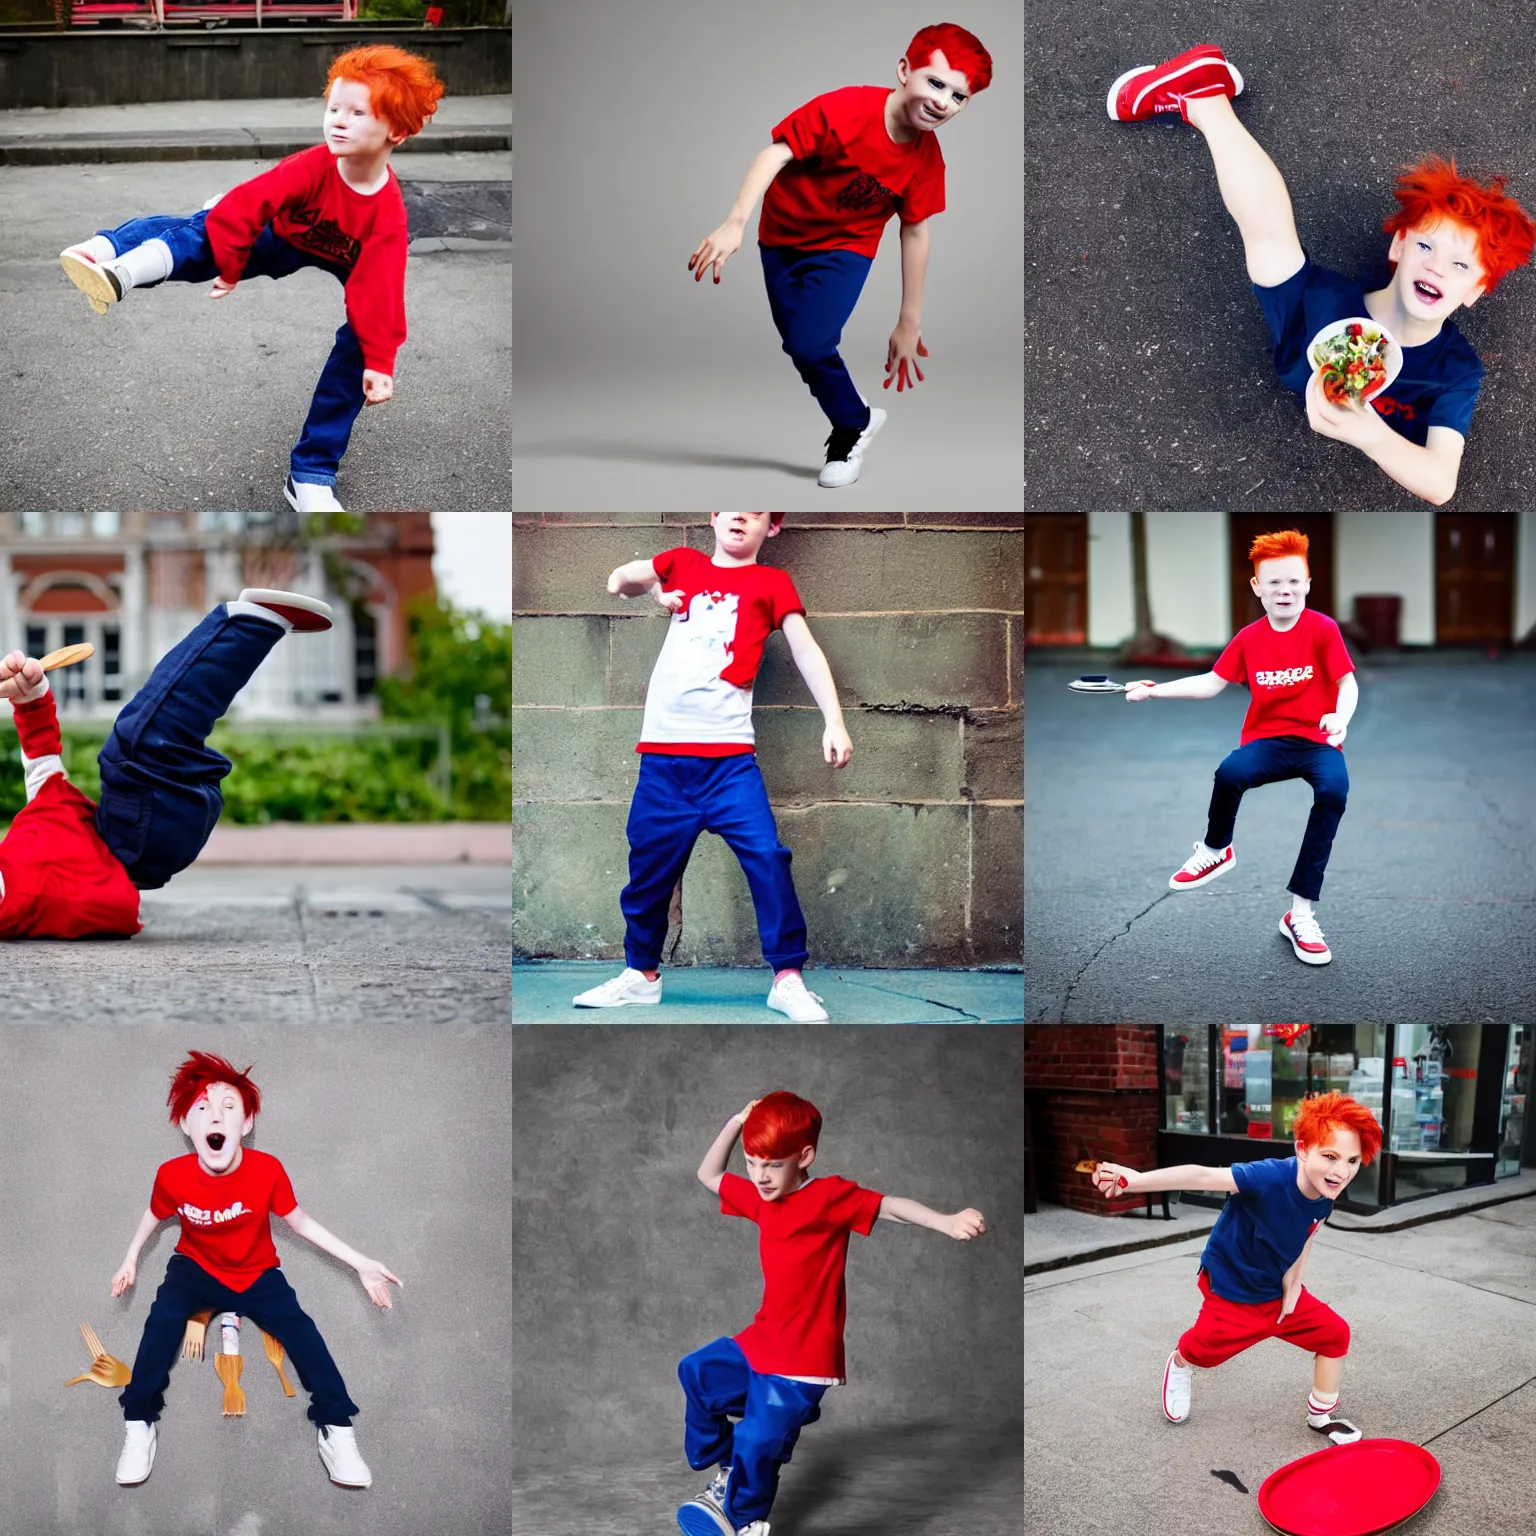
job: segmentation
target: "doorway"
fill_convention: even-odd
[[[1517,517],[1510,513],[1478,514],[1437,512],[1435,530],[1436,643],[1440,645],[1506,645],[1513,639]]]
[[[1308,566],[1312,577],[1306,606],[1336,619],[1334,596],[1334,513],[1282,515],[1228,513],[1232,628],[1234,632],[1263,617],[1264,611],[1248,582],[1254,573],[1248,551],[1254,539],[1266,533],[1295,529],[1309,538]]]
[[[1025,577],[1024,600],[1026,645],[1084,645],[1087,639],[1087,513],[1031,514],[1025,516]]]

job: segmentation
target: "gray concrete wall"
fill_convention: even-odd
[[[791,518],[761,558],[790,572],[833,673],[856,754],[850,767],[835,774],[821,759],[822,720],[780,634],[770,640],[754,694],[759,757],[810,929],[812,963],[888,966],[1017,964],[1020,956],[1022,865],[1022,517],[1017,514],[806,514]],[[712,552],[708,514],[549,514],[514,518],[514,946],[521,957],[622,959],[623,926],[617,899],[627,877],[625,819],[640,760],[635,752],[649,677],[667,617],[653,602],[609,598],[603,584],[614,566],[684,543]],[[701,838],[682,884],[681,922],[668,939],[669,963],[757,964],[761,958],[750,895],[735,859],[718,838]]]
[[[334,29],[218,29],[212,33],[118,31],[54,34],[23,33],[0,37],[0,110],[102,106],[142,102],[294,97],[322,93],[331,58],[346,48],[374,42],[392,42],[430,59],[451,95],[501,94],[511,91],[510,31],[506,28],[472,28],[451,30],[371,28],[365,25]]]
[[[875,1425],[950,1422],[1020,1425],[1022,1417],[1022,1030],[989,1026],[835,1030],[552,1026],[514,1031],[514,1250],[518,1259],[510,1338],[515,1366],[513,1462],[520,1478],[552,1464],[574,1469],[642,1456],[681,1469],[682,1398],[675,1365],[695,1347],[746,1328],[762,1299],[755,1225],[723,1216],[694,1173],[724,1121],[752,1098],[782,1086],[813,1100],[825,1118],[816,1168],[948,1213],[970,1206],[982,1210],[990,1230],[967,1244],[922,1228],[879,1222],[870,1236],[850,1238],[846,1343],[849,1384],[833,1390],[805,1441]],[[738,1143],[730,1168],[744,1171]]]

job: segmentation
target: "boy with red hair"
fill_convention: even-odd
[[[150,1199],[110,1290],[118,1298],[135,1283],[139,1252],[160,1222],[176,1214],[182,1232],[149,1312],[129,1383],[119,1398],[127,1425],[115,1478],[120,1485],[142,1484],[152,1471],[157,1439],[156,1424],[189,1315],[204,1310],[245,1315],[284,1347],[312,1401],[307,1417],[317,1426],[318,1451],[332,1481],[344,1486],[368,1487],[372,1476],[358,1451],[350,1416],[358,1412],[323,1339],[281,1271],[270,1231],[270,1214],[281,1216],[296,1233],[355,1269],[371,1301],[389,1309],[388,1284],[402,1285],[391,1271],[342,1242],[298,1206],[287,1173],[278,1158],[240,1144],[253,1131],[262,1096],[249,1077],[220,1056],[193,1050],[175,1073],[167,1099],[170,1121],[192,1140],[195,1151],[159,1166]]]
[[[921,337],[921,307],[929,249],[928,219],[944,209],[944,162],[934,134],[992,82],[992,59],[975,35],[951,23],[921,28],[897,64],[897,87],[850,86],[814,98],[772,128],[772,144],[753,160],[726,221],[702,241],[687,263],[697,282],[711,266],[718,285],[723,264],[739,249],[754,206],[763,197],[759,245],[772,317],[789,357],[831,424],[819,485],[841,487],[859,479],[864,454],[887,417],[861,396],[837,350],[842,331],[852,313],[891,215],[900,214],[902,297],[898,323],[889,340],[885,389],[895,380],[898,393],[924,379],[916,359],[929,355]]]
[[[826,1389],[846,1382],[843,1335],[846,1315],[845,1265],[850,1231],[868,1237],[877,1220],[919,1225],[965,1242],[986,1232],[984,1217],[972,1208],[945,1216],[909,1199],[882,1195],[836,1175],[812,1175],[823,1119],[814,1105],[792,1093],[777,1090],[729,1118],[696,1172],[698,1179],[720,1200],[720,1212],[757,1223],[764,1285],[763,1302],[752,1324],[733,1338],[721,1338],[683,1358],[678,1369],[686,1400],[685,1455],[694,1471],[720,1467],[707,1489],[678,1510],[678,1524],[686,1536],[770,1536],[767,1518],[777,1490],[780,1465],[789,1461],[801,1427],[817,1420]],[[726,1171],[738,1133],[746,1155],[747,1179]]]
[[[1331,1092],[1305,1100],[1294,1125],[1295,1155],[1219,1167],[1188,1165],[1142,1173],[1120,1164],[1099,1162],[1092,1179],[1107,1199],[1172,1190],[1193,1190],[1230,1193],[1202,1252],[1198,1281],[1203,1303],[1195,1325],[1181,1337],[1165,1366],[1162,1407],[1168,1422],[1181,1423],[1189,1417],[1193,1366],[1213,1367],[1272,1336],[1315,1352],[1313,1389],[1308,1401],[1307,1426],[1338,1445],[1361,1439],[1361,1430],[1334,1415],[1351,1334],[1347,1322],[1304,1288],[1302,1281],[1316,1232],[1361,1167],[1370,1165],[1381,1148],[1382,1131],[1371,1111],[1340,1092]]]
[[[212,284],[210,298],[224,299],[244,277],[284,278],[307,266],[329,272],[343,284],[346,313],[314,393],[306,423],[292,454],[284,495],[291,506],[303,513],[343,510],[333,490],[354,422],[364,406],[390,400],[397,352],[406,338],[404,291],[409,233],[404,203],[389,161],[394,149],[422,129],[444,93],[429,61],[390,45],[370,44],[341,53],[331,64],[326,86],[323,143],[288,157],[267,171],[215,198],[196,214],[138,218],[65,249],[59,258],[65,272],[101,315],[133,289],[172,281]]]
[[[1303,777],[1313,787],[1314,803],[1288,887],[1293,903],[1278,925],[1299,960],[1310,965],[1326,965],[1333,958],[1314,913],[1336,830],[1346,805],[1349,781],[1341,747],[1358,703],[1358,684],[1337,622],[1305,607],[1310,585],[1307,537],[1294,529],[1257,537],[1249,549],[1255,572],[1249,583],[1265,610],[1265,616],[1244,628],[1229,642],[1211,672],[1164,683],[1140,682],[1127,689],[1125,700],[1212,698],[1232,682],[1248,685],[1251,695],[1238,746],[1216,769],[1205,837],[1168,883],[1173,891],[1187,891],[1205,886],[1236,865],[1232,834],[1243,794],[1252,787]]]
[[[1299,239],[1284,178],[1232,109],[1231,99],[1243,91],[1243,77],[1215,45],[1201,45],[1156,66],[1139,66],[1120,76],[1109,89],[1108,114],[1115,121],[1183,120],[1203,134],[1214,164],[1220,195],[1242,238],[1248,273],[1274,339],[1274,367],[1281,382],[1303,399],[1313,431],[1356,447],[1401,486],[1437,506],[1451,500],[1484,369],[1476,354],[1449,317],[1494,289],[1502,278],[1528,262],[1536,245],[1536,222],[1504,190],[1503,176],[1484,184],[1459,173],[1454,163],[1432,155],[1403,173],[1394,192],[1400,207],[1382,226],[1392,238],[1387,254],[1392,276],[1374,290],[1313,263]],[[1306,352],[1311,339],[1331,322],[1365,315],[1383,326],[1403,349],[1403,368],[1393,383],[1374,397],[1370,409],[1328,403]]]

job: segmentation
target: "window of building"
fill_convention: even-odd
[[[1525,1128],[1526,1101],[1530,1068],[1525,1047],[1531,1035],[1525,1024],[1510,1025],[1510,1038],[1502,1086],[1500,1112],[1500,1143],[1496,1177],[1518,1176]]]
[[[22,536],[33,538],[47,537],[48,531],[48,513],[40,511],[29,511],[19,513]]]
[[[197,515],[197,528],[200,533],[214,533],[239,534],[243,532],[245,527],[244,514],[239,511],[202,510]]]
[[[360,700],[373,695],[377,681],[377,623],[374,615],[359,608],[353,614],[354,640],[354,667],[355,697]]]
[[[48,652],[46,626],[36,624],[28,624],[25,631],[26,637],[25,647],[27,656],[41,657]]]
[[[120,628],[114,625],[103,626],[101,647],[102,669],[102,701],[107,702],[119,702],[122,698]]]
[[[83,703],[86,697],[87,665],[78,665],[61,669],[52,674],[52,685],[66,703]],[[63,625],[63,645],[67,647],[84,643],[86,638],[85,626],[78,622]],[[63,681],[63,689],[59,690],[59,679]]]
[[[1166,1129],[1201,1133],[1211,1130],[1209,1095],[1209,1047],[1208,1032],[1205,1028],[1164,1025],[1163,1031],[1165,1114],[1164,1124]]]
[[[95,538],[116,538],[120,531],[120,514],[116,511],[96,511],[91,514],[91,533]]]
[[[81,512],[59,512],[54,514],[55,523],[54,530],[58,536],[72,538],[85,536],[87,529],[86,515]]]
[[[1397,1182],[1398,1199],[1459,1188],[1468,1183],[1478,1058],[1481,1031],[1480,1026],[1398,1025],[1395,1037],[1395,1056],[1392,1062],[1390,1148],[1400,1154]]]

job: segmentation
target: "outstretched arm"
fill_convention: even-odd
[[[1109,1199],[1129,1194],[1184,1190],[1235,1193],[1238,1189],[1230,1167],[1212,1167],[1201,1165],[1182,1165],[1140,1173],[1124,1165],[1100,1161],[1092,1176],[1097,1189]]]
[[[698,1180],[714,1194],[718,1195],[722,1178],[727,1169],[730,1155],[736,1140],[751,1110],[759,1101],[755,1098],[740,1112],[730,1117],[706,1154],[697,1171]]]
[[[1154,683],[1150,682],[1139,683],[1127,690],[1124,696],[1128,702],[1139,702],[1148,698],[1201,700],[1214,697],[1226,688],[1228,681],[1212,671],[1167,682]]]
[[[47,679],[38,660],[15,650],[0,659],[0,682],[14,681],[15,691],[12,695],[15,722],[20,739],[27,799],[31,801],[50,776],[65,772],[61,754],[62,744],[55,707]]]
[[[650,560],[640,560],[627,563],[615,569],[607,579],[607,592],[626,599],[643,595],[659,584],[660,578]]]
[[[135,1283],[137,1261],[144,1245],[161,1220],[148,1207],[140,1220],[129,1246],[124,1262],[112,1280],[111,1293],[113,1297],[119,1296]]]
[[[883,1196],[877,1219],[902,1224],[919,1225],[965,1242],[986,1232],[985,1222],[981,1212],[969,1207],[951,1215],[939,1213],[913,1200],[901,1197]]]
[[[402,1282],[391,1271],[347,1245],[296,1205],[283,1219],[297,1234],[355,1269],[370,1299],[378,1306],[388,1308],[392,1305],[386,1281],[402,1287]]]
[[[795,613],[785,618],[782,628],[797,667],[824,718],[823,748],[824,760],[837,769],[845,767],[851,759],[853,747],[845,727],[834,680],[824,654],[813,637],[803,614]]]
[[[756,204],[778,174],[794,157],[788,145],[781,141],[776,141],[754,158],[743,180],[734,205],[723,224],[703,239],[689,260],[688,267],[698,282],[707,268],[713,267],[715,284],[719,284],[721,271],[726,261],[740,248],[747,222]]]

